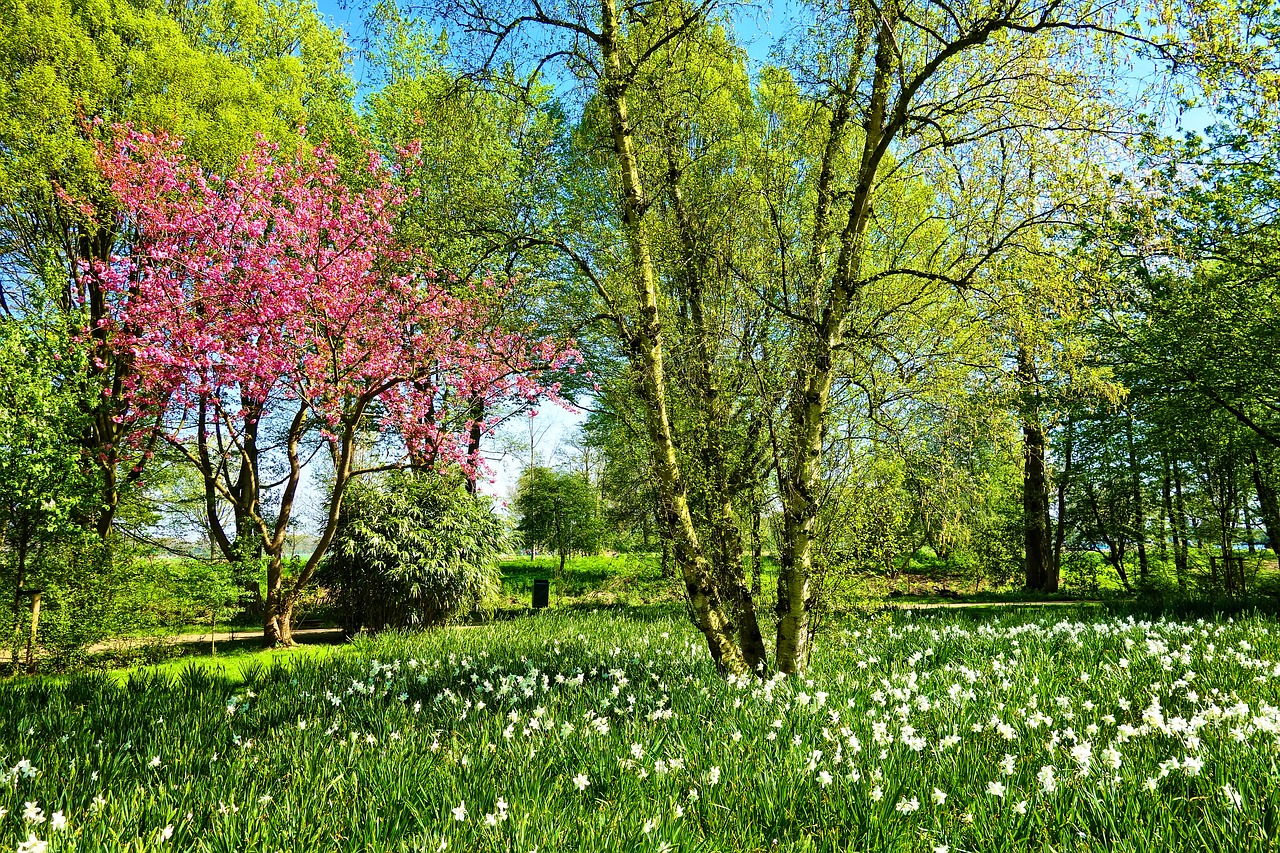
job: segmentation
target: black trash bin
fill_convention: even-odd
[[[537,609],[546,608],[549,602],[549,579],[535,579],[533,584],[532,603],[533,608]]]

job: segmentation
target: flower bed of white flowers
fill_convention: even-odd
[[[542,615],[487,627],[367,640],[329,659],[252,672],[243,684],[197,669],[171,683],[137,674],[124,686],[106,677],[0,686],[0,851],[131,850],[271,851],[362,850],[552,851],[751,850],[1263,850],[1277,847],[1280,645],[1271,621],[1171,622],[1008,614],[985,621],[955,613],[859,619],[820,639],[810,678],[725,680],[716,675],[699,635],[678,618],[650,611]]]

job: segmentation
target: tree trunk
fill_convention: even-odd
[[[482,424],[485,414],[485,408],[483,399],[477,398],[472,402],[469,416],[472,420],[470,427],[468,439],[468,459],[473,461],[478,458],[481,444],[482,432]],[[477,493],[477,479],[474,468],[466,475],[466,491],[473,496]]]
[[[761,520],[761,507],[756,507],[751,519],[751,570],[752,574],[751,587],[751,594],[757,601],[762,591],[762,549]]]
[[[667,189],[675,215],[678,236],[686,261],[680,276],[685,286],[694,346],[690,367],[699,405],[701,454],[706,469],[704,505],[710,507],[709,530],[710,560],[717,587],[726,601],[726,612],[737,631],[738,643],[744,658],[753,671],[763,673],[767,665],[767,654],[752,596],[743,577],[743,547],[740,529],[734,508],[723,432],[729,420],[714,370],[714,346],[706,318],[705,294],[706,254],[699,242],[693,220],[685,205],[680,183],[681,169],[680,159],[673,149],[669,148]]]
[[[1172,482],[1168,453],[1162,450],[1161,455],[1162,476],[1161,487],[1162,510],[1160,524],[1160,540],[1159,553],[1160,559],[1167,571],[1168,551],[1168,545],[1167,540],[1174,530],[1173,521]]]
[[[1045,436],[1034,400],[1037,377],[1032,356],[1025,347],[1020,346],[1018,352],[1018,376],[1024,398],[1023,409],[1023,505],[1024,559],[1026,586],[1027,590],[1048,591],[1050,570],[1047,521],[1048,511],[1048,490],[1045,460]]]
[[[292,643],[291,628],[289,624],[289,615],[283,582],[283,564],[281,554],[274,553],[269,556],[267,574],[267,590],[264,609],[264,626],[263,643],[265,648],[273,648],[279,646],[287,646]]]
[[[818,514],[825,435],[836,366],[834,356],[845,331],[849,311],[862,285],[860,279],[875,176],[893,134],[886,134],[886,109],[897,47],[888,20],[882,16],[876,37],[875,67],[859,166],[828,297],[816,306],[820,309],[796,373],[787,408],[790,425],[788,465],[779,467],[783,518],[777,605],[778,624],[775,663],[780,672],[800,674],[808,664],[810,636],[809,615],[814,536]],[[823,207],[835,197],[828,173],[833,166],[832,151],[842,146],[850,105],[846,95],[841,97],[833,113],[819,181],[819,204],[815,219],[814,265],[819,265],[826,216]],[[857,74],[855,62],[849,74]]]
[[[1139,560],[1139,582],[1145,589],[1149,584],[1149,567],[1146,548],[1146,519],[1144,493],[1134,438],[1133,421],[1131,413],[1126,412],[1126,439],[1131,481],[1133,508],[1133,537],[1137,544]]]
[[[1252,556],[1256,554],[1256,545],[1254,539],[1254,532],[1250,502],[1247,499],[1242,501],[1240,507],[1243,526],[1245,531],[1248,553]]]
[[[1063,466],[1056,483],[1057,503],[1057,522],[1055,526],[1053,552],[1049,575],[1048,591],[1056,592],[1060,585],[1062,560],[1065,538],[1067,511],[1067,493],[1072,471],[1072,458],[1074,446],[1074,421],[1068,417],[1065,438],[1065,444],[1063,456]]]
[[[1273,553],[1280,554],[1280,496],[1277,492],[1275,469],[1254,450],[1251,454],[1251,463],[1253,479],[1259,502],[1263,524]]]
[[[1175,570],[1181,591],[1185,594],[1187,590],[1187,577],[1189,558],[1188,524],[1183,494],[1181,468],[1176,457],[1172,462],[1172,468],[1175,505],[1174,525]]]
[[[650,246],[643,217],[648,203],[642,184],[626,95],[628,78],[623,68],[620,26],[615,0],[601,0],[601,52],[604,66],[601,90],[609,113],[614,149],[622,184],[620,211],[633,268],[632,283],[638,317],[633,330],[616,311],[613,319],[623,340],[627,342],[628,357],[636,376],[637,395],[643,405],[653,459],[655,478],[676,565],[682,575],[690,607],[717,666],[725,672],[744,673],[753,671],[737,642],[733,625],[716,590],[712,568],[705,555],[689,507],[686,487],[677,455],[666,398],[663,343],[658,307],[657,284]]]

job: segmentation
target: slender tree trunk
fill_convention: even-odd
[[[1174,526],[1175,570],[1180,588],[1185,595],[1187,589],[1187,577],[1189,558],[1189,546],[1188,523],[1183,495],[1181,467],[1176,457],[1172,462],[1172,468],[1175,504]]]
[[[1240,507],[1243,525],[1245,531],[1248,553],[1252,556],[1256,554],[1256,545],[1254,539],[1254,532],[1250,502],[1247,499],[1242,501]]]
[[[663,338],[658,308],[657,283],[649,241],[643,219],[649,203],[642,184],[626,95],[629,76],[624,69],[619,19],[615,0],[601,0],[601,50],[603,65],[602,93],[608,113],[622,185],[621,218],[631,257],[633,293],[638,316],[633,330],[616,310],[613,319],[627,345],[629,361],[636,375],[636,392],[644,407],[657,486],[676,564],[682,575],[690,607],[718,667],[727,672],[744,673],[754,670],[738,645],[733,625],[716,588],[712,567],[704,552],[689,507],[687,491],[674,442],[665,389]]]
[[[787,410],[790,427],[787,465],[779,465],[783,540],[780,544],[777,609],[778,621],[775,663],[779,671],[791,674],[801,673],[808,664],[810,637],[809,615],[814,537],[818,513],[824,447],[831,391],[836,369],[835,354],[846,328],[848,313],[862,285],[860,279],[875,176],[892,135],[886,133],[886,111],[896,48],[888,20],[882,18],[876,37],[875,68],[859,166],[827,300],[819,304],[815,322],[794,379]],[[843,144],[850,104],[843,96],[832,113],[827,149],[819,177],[819,209],[815,218],[815,265],[822,252],[826,214],[822,212],[824,193],[835,192],[830,183],[823,187],[823,179],[835,162],[826,156]]]
[[[1030,353],[1024,346],[1018,348],[1018,376],[1024,398],[1022,422],[1024,440],[1023,457],[1023,515],[1025,580],[1027,590],[1044,591],[1048,589],[1050,568],[1047,521],[1048,511],[1048,490],[1045,457],[1046,444],[1044,431],[1039,421],[1038,409],[1034,402],[1037,379],[1034,362]]]
[[[752,573],[751,592],[754,599],[758,600],[762,590],[762,557],[761,508],[757,506],[752,514],[751,523],[751,569]]]
[[[1144,493],[1134,437],[1133,420],[1131,413],[1126,412],[1126,439],[1131,481],[1133,508],[1133,535],[1137,545],[1139,560],[1139,582],[1145,589],[1149,584],[1149,567],[1146,548],[1146,519]]]
[[[1072,471],[1072,458],[1075,440],[1073,419],[1069,417],[1067,422],[1063,455],[1063,466],[1056,483],[1057,503],[1057,522],[1055,527],[1053,553],[1049,581],[1049,591],[1055,592],[1059,589],[1068,509],[1067,495]]]
[[[1168,553],[1168,545],[1167,541],[1170,535],[1175,535],[1174,531],[1172,493],[1172,481],[1168,453],[1161,450],[1161,462],[1162,470],[1161,487],[1162,511],[1160,519],[1160,540],[1159,553],[1160,559],[1167,571]]]
[[[1277,492],[1275,467],[1269,466],[1255,449],[1250,456],[1253,480],[1259,503],[1261,516],[1272,553],[1280,554],[1280,496]]]
[[[479,453],[482,435],[482,422],[485,416],[485,408],[483,399],[477,398],[472,402],[470,416],[472,420],[468,438],[468,458],[473,460],[477,458]],[[466,491],[473,496],[477,493],[477,478],[474,469],[466,476]]]

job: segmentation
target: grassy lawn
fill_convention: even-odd
[[[1046,850],[1172,851],[1275,849],[1280,780],[1274,759],[1280,722],[1280,636],[1271,620],[1141,622],[1096,614],[926,612],[885,614],[848,620],[821,636],[809,679],[801,681],[724,681],[676,605],[627,608],[563,609],[480,626],[365,639],[337,651],[220,658],[214,667],[188,663],[119,677],[81,676],[58,682],[29,680],[0,687],[0,851],[35,836],[59,850],[643,851]]]
[[[617,556],[577,556],[567,559],[564,577],[556,581],[555,575],[559,565],[558,557],[542,555],[531,558],[522,556],[505,559],[500,564],[502,575],[502,603],[504,607],[526,607],[530,604],[534,579],[545,578],[551,580],[552,603],[599,604],[642,604],[678,600],[683,595],[681,582],[673,576],[663,577],[661,570],[661,560],[658,554],[621,554]]]

